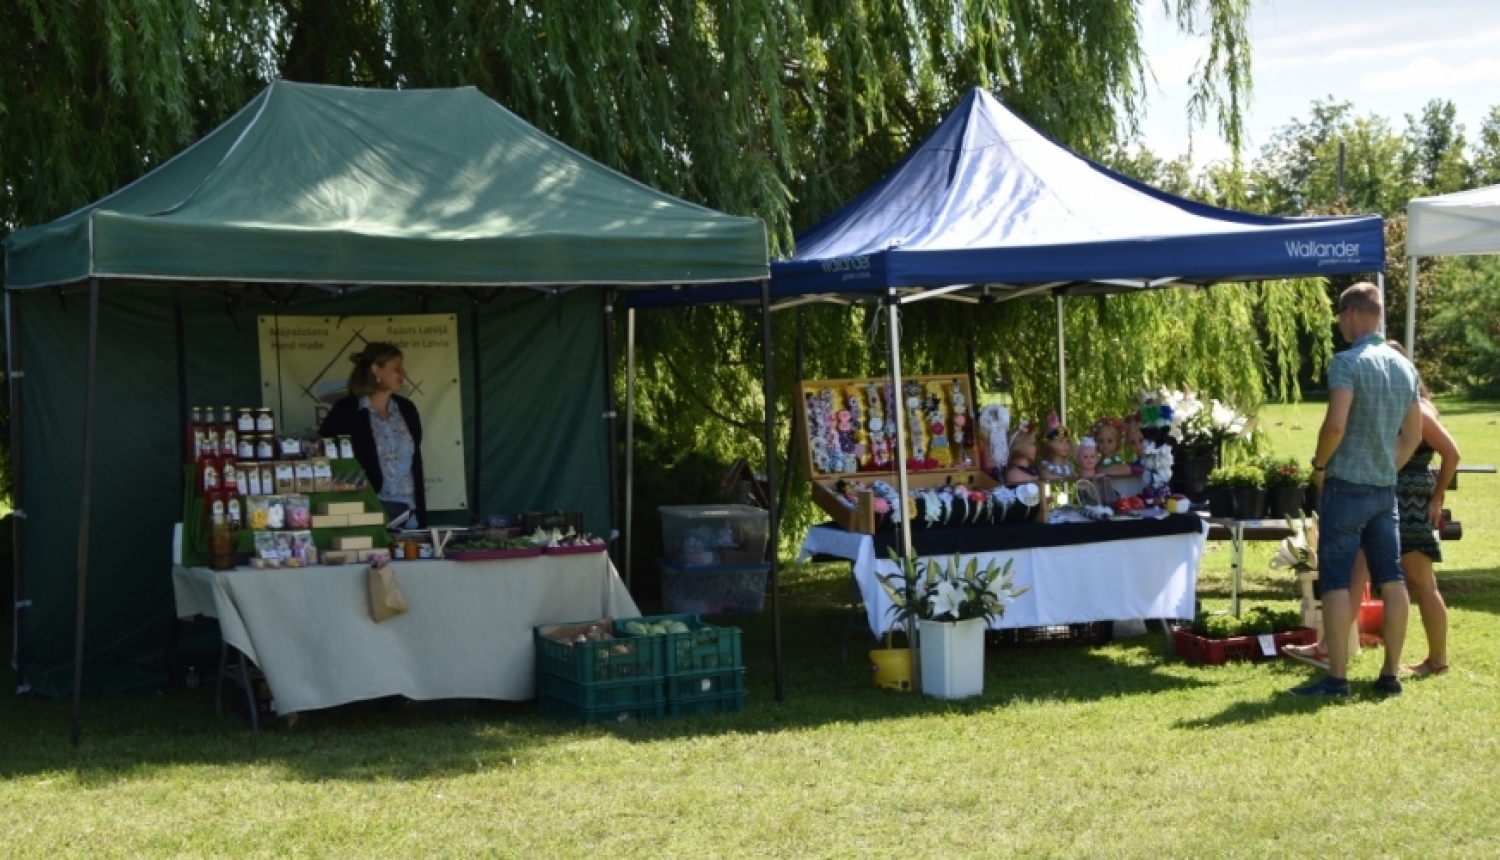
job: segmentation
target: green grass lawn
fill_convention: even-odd
[[[848,595],[843,568],[789,569],[783,623],[787,702],[773,702],[769,614],[743,619],[751,695],[743,714],[588,728],[543,720],[525,703],[440,713],[374,703],[313,714],[252,736],[235,717],[214,718],[209,690],[86,702],[84,743],[77,752],[66,744],[67,702],[0,699],[0,856],[201,856],[206,855],[615,857],[827,856],[1494,856],[1500,853],[1500,659],[1499,476],[1472,476],[1449,501],[1466,532],[1439,570],[1452,613],[1452,673],[1409,685],[1405,696],[1384,702],[1364,692],[1347,702],[1308,702],[1283,695],[1313,673],[1287,663],[1198,667],[1162,660],[1160,634],[1094,648],[991,650],[985,697],[958,705],[873,689],[863,659],[838,659]],[[1445,404],[1449,424],[1470,462],[1500,463],[1496,405]],[[1280,454],[1308,454],[1322,407],[1268,409],[1264,423]],[[1247,586],[1251,600],[1293,602],[1291,577],[1265,569],[1271,547],[1251,545]],[[1227,604],[1227,548],[1213,543],[1199,593],[1209,606]],[[1361,690],[1378,671],[1379,653],[1359,655],[1351,672]]]

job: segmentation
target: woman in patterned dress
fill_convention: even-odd
[[[1418,381],[1422,417],[1422,441],[1410,459],[1399,471],[1396,491],[1403,570],[1412,599],[1419,608],[1428,644],[1428,656],[1420,663],[1407,666],[1407,670],[1416,676],[1439,675],[1448,671],[1447,638],[1448,612],[1436,581],[1434,563],[1442,561],[1439,533],[1443,525],[1442,514],[1445,490],[1452,482],[1461,455],[1456,443],[1440,421],[1425,385]],[[1434,453],[1440,457],[1442,463],[1436,473],[1429,467]],[[1405,349],[1393,339],[1386,344],[1405,356]]]
[[[1447,648],[1448,611],[1436,581],[1434,563],[1442,561],[1440,538],[1445,489],[1452,483],[1460,457],[1456,442],[1442,425],[1427,388],[1418,380],[1422,417],[1422,440],[1408,462],[1398,470],[1396,492],[1402,568],[1412,600],[1419,608],[1428,645],[1428,655],[1422,662],[1404,667],[1410,674],[1421,677],[1445,674],[1449,667]],[[1326,669],[1326,653],[1322,640],[1313,646],[1288,646],[1283,649],[1288,656]],[[1351,594],[1362,594],[1369,581],[1369,572],[1362,550],[1357,556],[1351,579]],[[1386,344],[1406,357],[1406,351],[1397,341],[1389,340]],[[1435,473],[1430,467],[1434,453],[1441,458],[1440,469]]]
[[[354,452],[384,508],[388,522],[406,514],[405,527],[416,528],[426,521],[425,483],[421,452],[422,430],[420,416],[413,402],[397,394],[407,385],[404,358],[399,347],[389,343],[371,342],[349,359],[355,364],[348,383],[349,395],[335,403],[319,429],[323,437],[351,436]]]

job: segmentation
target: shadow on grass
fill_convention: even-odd
[[[633,743],[652,743],[694,737],[810,730],[825,726],[918,718],[939,714],[978,714],[1032,701],[1089,702],[1210,686],[1211,682],[1184,676],[1161,662],[1162,637],[1155,635],[1102,648],[1062,647],[993,649],[986,652],[986,694],[975,699],[952,702],[874,688],[865,652],[876,644],[866,629],[854,635],[847,664],[839,658],[847,608],[847,580],[841,576],[791,571],[783,607],[784,703],[775,703],[771,613],[712,620],[743,629],[748,699],[743,712],[589,727],[541,718],[534,703],[441,703],[426,708],[391,700],[364,702],[301,715],[294,726],[284,719],[270,720],[254,735],[240,716],[214,716],[212,689],[84,701],[82,745],[76,751],[66,742],[70,702],[19,697],[0,704],[0,779],[52,772],[72,773],[84,784],[110,784],[184,766],[266,766],[296,781],[420,780],[519,767],[563,754],[562,749],[608,736]],[[0,685],[13,685],[13,675],[0,671]]]
[[[1252,725],[1271,719],[1292,714],[1310,714],[1331,706],[1339,706],[1367,700],[1377,700],[1382,697],[1367,690],[1362,693],[1356,683],[1352,695],[1345,699],[1321,697],[1297,697],[1283,691],[1259,700],[1235,702],[1218,713],[1208,717],[1174,722],[1173,727],[1180,729],[1202,729]]]

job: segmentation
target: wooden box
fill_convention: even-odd
[[[804,471],[811,482],[813,501],[839,525],[852,532],[874,533],[877,523],[873,493],[855,488],[852,508],[838,491],[846,482],[867,485],[880,480],[897,487],[895,431],[889,420],[893,411],[904,421],[908,444],[900,454],[907,463],[909,489],[930,489],[950,483],[991,490],[999,484],[981,468],[973,394],[966,373],[904,377],[902,394],[898,398],[886,378],[807,380],[799,382],[795,418]],[[1045,519],[1045,492],[1036,517]],[[912,501],[906,500],[908,516],[913,509]]]

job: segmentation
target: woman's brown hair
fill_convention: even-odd
[[[350,361],[354,363],[354,368],[349,376],[347,388],[350,394],[357,397],[370,395],[379,391],[379,385],[373,373],[373,365],[384,365],[390,361],[403,355],[402,351],[394,345],[386,342],[371,342],[366,344],[362,351],[350,356]]]
[[[1410,362],[1411,359],[1404,347],[1400,342],[1393,339],[1388,339],[1385,344],[1394,350]],[[1417,379],[1418,391],[1421,398],[1425,400],[1431,400],[1430,392],[1425,385],[1418,372]]]

